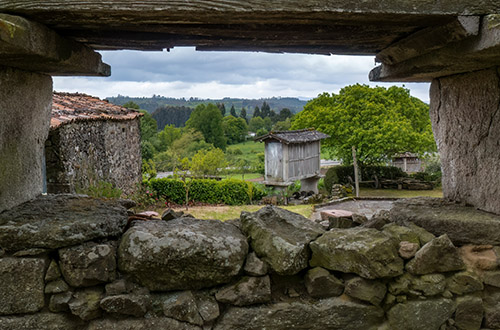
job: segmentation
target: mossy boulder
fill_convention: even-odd
[[[322,226],[300,215],[277,207],[267,206],[254,213],[242,212],[241,217],[242,231],[250,238],[251,246],[258,256],[270,266],[272,272],[282,275],[293,275],[307,267],[310,254],[309,243],[325,232]]]
[[[397,304],[388,311],[387,316],[390,325],[390,329],[397,330],[403,329],[408,330],[421,330],[440,329],[440,326],[446,322],[451,317],[455,310],[455,305],[453,301],[449,299],[433,299],[431,300],[420,300],[408,301],[405,303]]]
[[[248,252],[248,244],[245,236],[235,226],[218,221],[199,220],[191,218],[180,218],[168,221],[148,221],[135,223],[123,236],[118,251],[118,266],[122,272],[128,274],[139,283],[153,291],[185,290],[209,287],[230,282],[234,276],[239,274]]]
[[[403,260],[398,256],[399,241],[392,236],[371,228],[352,228],[350,229],[340,229],[327,232],[319,238],[310,244],[312,252],[312,257],[310,261],[311,266],[319,266],[330,270],[348,273],[354,273],[368,279],[400,276],[403,272]]]

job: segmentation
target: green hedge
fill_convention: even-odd
[[[378,179],[396,179],[402,177],[407,177],[408,175],[398,167],[390,166],[360,166],[361,176],[361,180],[372,180],[375,174]],[[333,184],[345,184],[349,182],[348,177],[350,176],[354,181],[354,167],[351,165],[342,165],[340,166],[335,166],[330,168],[326,173],[324,181],[326,190],[330,192]]]
[[[228,179],[219,181],[210,179],[193,179],[188,181],[189,189],[189,200],[192,201],[214,204],[221,203],[229,205],[236,205],[247,204],[254,200],[260,200],[264,195],[264,190],[253,183],[235,179]],[[153,179],[149,181],[149,185],[154,194],[159,198],[179,204],[185,203],[185,184],[182,180],[176,179],[170,179],[164,178],[162,179]]]

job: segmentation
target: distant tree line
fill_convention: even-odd
[[[152,113],[152,117],[157,121],[158,129],[162,131],[164,127],[168,125],[173,125],[177,127],[183,127],[191,115],[194,109],[188,107],[182,106],[164,106],[157,109]]]

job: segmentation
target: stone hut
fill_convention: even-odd
[[[320,140],[330,137],[328,135],[311,129],[302,129],[304,130],[286,131],[275,131],[255,139],[258,141],[265,142],[265,184],[275,186],[287,186],[300,179],[302,190],[317,192],[317,184],[320,177]]]
[[[422,163],[417,154],[406,152],[407,153],[400,154],[395,156],[392,161],[392,165],[399,168],[405,172],[408,173],[413,173],[420,172],[422,169]]]
[[[132,192],[141,178],[140,127],[139,120],[142,114],[88,95],[77,93],[60,93],[54,92],[49,135],[45,145],[47,193],[72,193],[103,181],[109,182],[126,193]]]

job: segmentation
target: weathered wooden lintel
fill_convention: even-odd
[[[435,78],[480,70],[500,65],[500,15],[495,14],[483,17],[479,34],[461,41],[453,43],[435,51],[393,65],[387,64],[382,64],[371,71],[369,77],[371,81],[396,82],[428,82]]]
[[[34,71],[51,75],[75,75],[108,76],[112,73],[110,67],[101,61],[101,55],[90,48],[69,39],[64,38],[43,25],[20,17],[0,13],[0,62],[2,66],[13,67],[29,71]]]

